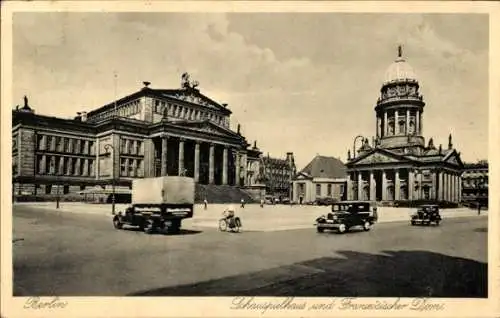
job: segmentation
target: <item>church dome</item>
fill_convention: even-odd
[[[400,46],[399,48],[398,57],[389,67],[385,73],[384,84],[392,82],[401,81],[416,81],[416,75],[413,69],[406,61],[402,56],[402,51]]]

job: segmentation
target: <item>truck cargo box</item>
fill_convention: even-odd
[[[132,204],[194,204],[195,183],[193,178],[176,176],[166,176],[162,177],[135,179],[132,182]]]

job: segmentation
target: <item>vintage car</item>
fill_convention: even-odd
[[[429,225],[433,223],[438,226],[442,219],[440,215],[438,205],[421,205],[414,214],[411,215],[411,225]]]
[[[317,218],[315,224],[317,231],[321,233],[325,230],[335,230],[339,233],[344,233],[355,227],[362,227],[364,231],[369,231],[378,218],[376,206],[373,206],[370,202],[358,201],[343,201],[332,204],[331,212],[326,215],[323,215]]]

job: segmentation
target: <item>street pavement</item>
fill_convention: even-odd
[[[47,205],[43,209],[24,204],[15,205],[13,213],[13,252],[14,296],[127,296],[235,296],[240,295],[287,296],[442,297],[487,297],[487,217],[462,210],[462,217],[446,217],[441,226],[410,227],[407,220],[376,224],[370,232],[354,232],[341,235],[334,233],[317,233],[312,225],[315,217],[327,208],[313,207],[255,206],[239,212],[244,225],[242,233],[219,232],[216,228],[221,206],[205,211],[199,206],[198,217],[184,223],[182,232],[176,235],[146,234],[136,230],[116,230],[112,227],[109,209],[96,212],[100,207],[87,206],[87,213],[67,209],[67,204],[62,203],[59,211]],[[303,227],[296,229],[283,229],[299,225]],[[287,225],[288,218],[294,221]]]

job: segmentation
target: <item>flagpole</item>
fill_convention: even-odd
[[[114,113],[113,118],[116,118],[117,116],[117,74],[115,70],[114,75]]]

